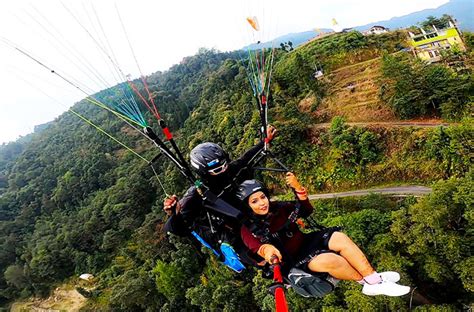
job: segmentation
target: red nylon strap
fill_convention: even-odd
[[[283,281],[281,272],[280,265],[276,264],[278,265],[275,265],[273,269],[274,273],[274,278],[273,278],[275,282],[281,283]]]
[[[275,296],[276,312],[288,312],[288,307],[283,288],[283,284],[281,286],[276,288],[275,291]],[[281,269],[279,264],[275,264],[273,268],[274,274],[273,281],[279,283],[283,283],[283,277],[282,279]]]
[[[266,105],[267,101],[266,96],[264,95],[262,95],[262,105]]]
[[[171,133],[168,128],[169,127],[166,127],[162,129],[163,131],[163,132],[168,140],[171,140],[173,137]]]
[[[288,308],[283,288],[277,288],[275,291],[276,310],[276,312],[288,312]]]

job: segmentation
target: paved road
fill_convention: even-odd
[[[406,196],[411,195],[416,197],[420,197],[424,195],[429,194],[432,190],[431,188],[423,186],[397,186],[399,187],[394,187],[378,188],[352,191],[336,193],[319,194],[309,195],[309,199],[313,200],[316,199],[324,199],[341,197],[358,196],[362,196],[367,195],[372,193],[388,195],[401,196]]]

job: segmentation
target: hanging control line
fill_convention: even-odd
[[[154,143],[166,157],[168,157],[178,168],[183,175],[193,184],[195,184],[196,180],[190,169],[188,164],[186,162],[182,161],[176,157],[173,153],[158,136],[154,133],[153,129],[149,127],[144,127],[143,131],[150,140],[154,142]],[[182,159],[182,154],[181,157]]]
[[[70,85],[87,95],[87,101],[109,111],[124,121],[140,133],[152,141],[155,145],[159,147],[161,152],[166,155],[191,182],[197,186],[201,186],[200,182],[194,178],[192,172],[175,142],[169,129],[161,118],[155,106],[151,107],[147,105],[152,113],[157,117],[160,126],[165,136],[172,146],[178,156],[179,161],[175,156],[163,142],[156,135],[150,127],[146,126],[146,123],[136,121],[111,109],[89,94],[76,84],[55,70],[10,41],[3,38],[2,39],[6,44],[35,62]],[[92,36],[88,30],[81,24],[82,27],[107,56],[114,66],[118,68],[119,72],[123,75],[122,71],[95,39]],[[145,126],[143,133],[130,123],[131,122],[140,126]],[[115,141],[119,143],[119,141],[114,138],[103,131],[100,131],[106,134]],[[80,23],[77,18],[73,15],[73,16],[80,25]],[[142,96],[142,100],[147,104],[145,99]],[[148,97],[152,98],[150,93]],[[125,145],[120,142],[121,146]],[[139,91],[136,87],[135,91]],[[73,13],[68,10],[71,14]]]
[[[109,61],[113,68],[121,81],[125,80],[127,76],[123,72],[111,48],[107,38],[97,15],[93,7],[94,13],[110,50],[112,55],[108,54],[106,47],[100,42],[100,38],[95,38],[92,34],[81,22],[67,6],[63,3],[61,3],[66,11],[67,11],[76,22],[85,32],[103,54],[106,58],[106,62]],[[138,110],[137,104],[134,98],[124,90],[117,88],[122,92],[124,97],[128,99],[131,110]],[[146,122],[144,122],[140,125],[145,128]],[[141,115],[140,111],[137,113]],[[140,118],[143,120],[143,117]],[[92,26],[94,28],[93,23]],[[140,120],[137,121],[140,122]]]
[[[151,128],[147,126],[143,119],[134,120],[111,109],[92,96],[75,83],[64,76],[32,55],[10,41],[2,38],[8,45],[60,78],[70,85],[87,95],[87,101],[109,111],[124,121],[154,143],[160,149],[161,153],[168,157],[188,180],[195,185],[203,198],[211,208],[222,213],[219,207],[215,206],[215,202],[223,201],[219,204],[224,207],[224,214],[232,216],[239,215],[239,211],[232,207],[210,192],[207,187],[203,185],[201,181],[196,179],[174,140],[171,132],[159,115],[145,79],[142,74],[142,81],[148,94],[148,98],[152,102],[152,106],[149,105],[144,97],[140,95],[138,88],[132,88],[133,82],[128,84],[131,89],[136,92],[145,103],[150,111],[158,120],[160,126],[166,138],[170,143],[176,155],[166,146],[162,140],[158,138]],[[102,46],[80,22],[76,16],[66,7],[64,7],[95,43],[119,72],[124,77],[123,71]],[[79,117],[133,153],[152,166],[152,170],[159,179],[153,166],[153,162],[150,162],[119,141],[99,127],[76,112],[75,114]],[[143,127],[143,131],[138,130],[132,123]],[[159,183],[166,195],[167,193],[160,180]]]
[[[149,126],[142,131],[153,141],[163,154],[171,160],[177,167],[183,176],[187,178],[196,188],[201,197],[202,197],[205,208],[213,211],[225,216],[241,220],[243,216],[240,210],[234,207],[209,190],[209,188],[203,184],[200,180],[195,178],[187,163],[182,163],[164,143],[161,139],[160,140]]]
[[[54,69],[42,62],[23,49],[14,44],[10,41],[3,38],[2,39],[3,42],[23,55],[27,57],[35,62],[47,70],[51,73],[57,76],[68,84],[75,88],[87,96],[86,100],[90,101],[89,102],[109,111],[114,114],[121,119],[129,124],[133,123],[140,126],[144,126],[141,123],[111,109],[102,103],[87,92],[79,86],[63,75],[58,72]]]
[[[165,195],[165,196],[170,197],[170,196],[166,190],[153,165],[153,161],[154,161],[156,157],[153,160],[149,161],[145,158],[123,143],[107,132],[95,124],[91,121],[75,111],[70,108],[69,107],[69,111],[85,122],[93,127],[114,141],[139,158],[144,161],[151,167],[154,174],[157,180]]]
[[[141,94],[136,86],[123,72],[115,58],[113,58],[109,55],[104,47],[94,37],[72,12],[67,7],[63,5],[64,7],[75,20],[96,44],[107,57],[112,64],[123,77],[127,78],[128,85],[144,103],[148,109],[157,120],[165,136],[170,143],[172,147],[179,159],[178,161],[171,151],[164,143],[163,141],[158,138],[151,128],[144,124],[142,124],[144,130],[141,133],[151,140],[156,146],[160,148],[160,151],[168,157],[179,169],[183,174],[195,183],[196,181],[193,176],[192,172],[175,142],[171,133],[163,120],[162,120],[154,102],[146,81],[139,65],[119,11],[117,5],[115,7],[126,38],[137,66],[141,75],[141,79],[148,96],[151,106],[148,102]],[[103,31],[102,27],[99,20],[99,25]]]
[[[142,82],[148,97],[148,101],[141,95],[137,87],[130,81],[129,82],[132,88],[135,92],[145,104],[149,111],[156,117],[164,135],[171,145],[173,149],[178,157],[181,164],[185,169],[189,173],[187,174],[193,176],[188,164],[184,158],[181,152],[173,138],[172,134],[165,122],[161,117],[158,110],[148,86],[146,78],[143,74],[134,50],[124,23],[119,10],[117,4],[115,4],[115,8],[123,31],[132,54],[140,74],[140,78]],[[154,136],[154,133],[149,133]],[[148,129],[148,131],[152,129]]]
[[[255,100],[261,123],[260,130],[261,140],[263,141],[264,147],[259,156],[254,162],[252,167],[256,170],[263,170],[279,172],[290,170],[269,150],[269,140],[267,135],[268,123],[268,95],[270,92],[270,86],[272,74],[275,49],[271,49],[270,57],[265,57],[265,48],[262,48],[260,52],[257,48],[253,54],[249,47],[248,52],[248,64],[245,66],[248,78]],[[266,157],[271,157],[282,169],[255,167]]]
[[[135,62],[140,74],[140,78],[143,84],[148,96],[148,100],[151,102],[151,106],[153,110],[149,109],[155,116],[158,120],[162,120],[159,114],[153,99],[153,97],[150,92],[146,80],[145,76],[143,74],[137,58],[134,50],[128,35],[126,28],[124,24],[118,8],[117,4],[115,4],[116,11],[124,33],[128,43],[130,50],[135,61]]]
[[[14,49],[32,60],[41,66],[46,69],[51,73],[54,74],[72,86],[79,90],[83,93],[87,95],[86,100],[93,104],[97,105],[97,106],[107,110],[112,113],[125,122],[134,129],[143,134],[143,133],[134,126],[130,122],[140,125],[140,124],[133,120],[119,113],[112,110],[104,104],[99,101],[71,81],[66,78],[55,70],[45,64],[37,59],[27,52],[17,46],[10,41],[4,38],[0,38],[6,44]],[[108,137],[145,162],[151,166],[155,176],[157,179],[166,196],[168,196],[168,192],[165,189],[154,167],[153,166],[153,162],[149,161],[145,158],[126,145],[91,121],[77,112],[70,108],[67,110]],[[145,134],[144,136],[148,138]],[[43,92],[42,90],[39,91]]]

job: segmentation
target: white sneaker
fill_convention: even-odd
[[[393,282],[389,281],[383,281],[379,283],[371,285],[366,283],[363,287],[362,292],[363,293],[370,296],[380,295],[395,296],[401,296],[406,294],[410,292],[410,287],[397,284]]]
[[[380,272],[379,274],[381,277],[383,282],[384,281],[389,281],[395,283],[399,281],[400,279],[400,274],[397,272],[391,271],[387,271],[385,272]]]

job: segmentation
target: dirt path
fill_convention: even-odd
[[[335,193],[319,194],[309,195],[309,199],[313,200],[316,199],[324,199],[341,197],[358,196],[362,196],[367,195],[372,193],[388,195],[404,196],[411,195],[418,197],[429,194],[432,190],[431,188],[423,186],[400,186],[396,187],[392,187],[369,189],[352,191]]]
[[[425,121],[408,121],[378,122],[347,122],[346,124],[350,126],[372,126],[393,127],[428,127],[449,126],[456,125],[456,123],[450,123],[442,122],[438,120],[427,120]],[[314,125],[314,128],[329,128],[331,125],[331,123],[321,123]]]
[[[31,311],[40,312],[59,312],[63,311],[74,312],[78,312],[79,310],[84,304],[87,299],[85,298],[74,289],[67,289],[62,287],[56,289],[50,297],[46,299],[34,299],[29,301],[17,302],[12,305],[10,311],[13,312]]]

